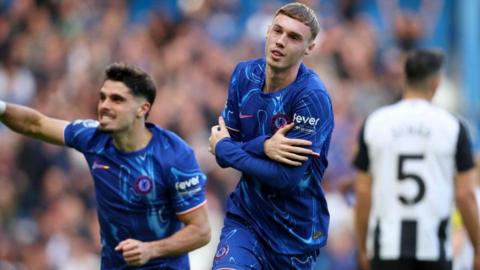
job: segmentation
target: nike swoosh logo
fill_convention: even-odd
[[[240,113],[239,116],[241,119],[250,118],[251,118],[255,115],[248,114],[244,114]]]
[[[94,161],[92,168],[92,170],[97,169],[101,169],[108,170],[110,167],[107,165],[99,163],[96,161]]]

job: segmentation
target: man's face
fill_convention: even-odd
[[[302,60],[304,55],[308,53],[313,49],[314,45],[313,41],[311,39],[311,32],[309,27],[303,23],[285,15],[281,14],[275,17],[267,32],[266,47],[266,56],[267,62],[271,67],[279,69],[287,69],[297,64]]]
[[[100,124],[100,128],[105,131],[113,132],[118,131],[128,130],[137,119],[144,117],[144,109],[146,101],[139,97],[135,97],[124,83],[116,81],[106,80],[100,90],[100,96],[98,106],[98,120]]]

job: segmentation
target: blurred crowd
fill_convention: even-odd
[[[207,192],[213,239],[209,245],[191,254],[192,270],[209,269],[222,223],[226,199],[238,181],[239,173],[231,169],[220,169],[207,149],[209,133],[224,105],[230,74],[238,61],[263,56],[265,33],[274,11],[287,1],[225,0],[81,0],[2,0],[0,4],[0,99],[33,107],[47,115],[67,120],[95,118],[99,87],[102,83],[104,67],[113,62],[124,62],[140,66],[154,76],[158,90],[156,102],[148,120],[174,131],[192,145],[202,168],[208,177]],[[303,2],[315,9],[320,16],[323,27],[315,52],[304,61],[317,72],[326,84],[334,102],[335,128],[329,155],[329,166],[323,183],[332,217],[329,242],[320,255],[316,269],[356,269],[352,207],[354,196],[350,189],[353,171],[350,165],[359,127],[367,114],[378,107],[398,100],[403,86],[403,58],[408,50],[420,46],[433,46],[441,48],[453,56],[454,41],[451,29],[453,0],[437,0],[383,1],[379,0],[312,0]],[[59,269],[63,270],[98,269],[100,244],[93,185],[87,166],[81,155],[70,149],[50,145],[19,136],[0,125],[0,269]],[[447,69],[447,77],[436,101],[454,111],[459,107],[454,76]]]

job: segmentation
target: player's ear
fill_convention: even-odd
[[[305,55],[309,55],[313,50],[316,44],[314,41],[311,41],[307,48],[305,52]]]
[[[436,74],[429,79],[428,84],[428,93],[429,99],[432,99],[441,83],[441,76],[440,74]]]
[[[148,102],[143,102],[139,108],[138,107],[137,114],[137,118],[141,118],[145,117],[145,115],[149,112],[151,108],[151,104]]]
[[[441,81],[441,76],[440,74],[436,74],[434,77],[433,75],[430,81],[430,87],[432,90],[436,90],[439,86]]]

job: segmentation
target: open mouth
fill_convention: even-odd
[[[111,121],[115,119],[116,118],[112,115],[106,114],[101,114],[99,118],[100,123],[103,123]]]
[[[277,58],[283,57],[284,55],[281,51],[274,49],[275,50],[271,50],[271,54]]]

